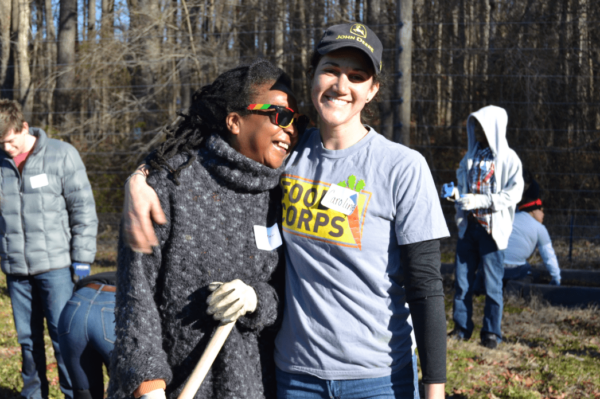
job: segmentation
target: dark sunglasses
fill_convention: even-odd
[[[308,125],[309,121],[308,117],[297,113],[293,110],[287,107],[269,104],[250,104],[247,108],[247,110],[254,111],[267,111],[265,115],[269,116],[271,123],[280,127],[285,128],[289,127],[292,123],[296,122],[296,126],[299,134],[302,134]],[[275,110],[275,112],[268,112],[271,110]]]

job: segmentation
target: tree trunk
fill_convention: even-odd
[[[299,43],[300,52],[301,68],[299,76],[304,76],[309,66],[309,47],[307,31],[305,27],[310,26],[306,10],[306,2],[303,0],[298,0],[298,4],[300,37],[300,45]],[[302,79],[301,97],[306,101],[309,101],[309,83],[307,79]]]
[[[101,39],[110,39],[113,37],[114,21],[114,0],[102,0],[101,30]],[[45,1],[51,1],[47,0]]]
[[[451,70],[457,76],[453,79],[451,95],[452,103],[452,141],[453,145],[460,145],[461,138],[467,137],[461,128],[462,122],[466,115],[463,116],[463,106],[460,106],[461,102],[465,100],[465,86],[467,85],[465,75],[465,57],[463,51],[457,51],[457,49],[462,49],[466,48],[465,22],[465,0],[460,0],[455,2],[452,12],[454,35],[453,34],[452,64],[456,69]]]
[[[364,20],[364,16],[363,18],[361,18],[361,14],[363,10],[361,9],[362,1],[363,0],[357,0],[355,1],[354,10],[354,21],[360,22]]]
[[[181,84],[179,92],[180,94],[180,103],[179,107],[181,111],[187,113],[191,104],[191,93],[192,95],[191,82],[192,77],[191,68],[191,63],[188,56],[184,56],[178,63],[179,77]],[[185,28],[181,33],[181,48],[186,55],[191,53],[191,40],[195,40],[193,35],[194,29],[191,36]],[[197,7],[192,7],[192,15],[198,16]],[[175,6],[176,0],[173,5]],[[192,25],[196,27],[196,24]],[[192,17],[191,19],[195,21]]]
[[[35,0],[31,3],[35,6],[35,20],[31,25],[35,24],[35,35],[33,38],[33,49],[31,57],[31,72],[36,78],[32,79],[31,88],[31,93],[32,103],[36,105],[43,105],[44,91],[37,91],[36,82],[41,82],[45,80],[41,78],[48,76],[46,67],[45,56],[45,49],[42,42],[44,34],[44,0]],[[47,112],[43,112],[31,117],[30,123],[43,126],[47,124]]]
[[[7,82],[8,67],[11,51],[10,39],[11,27],[11,11],[12,5],[11,1],[0,1],[0,90],[0,97],[9,97],[5,91],[8,88],[6,84]]]
[[[58,41],[57,50],[57,78],[54,101],[55,109],[58,113],[58,119],[61,121],[71,121],[71,114],[62,114],[72,110],[72,94],[70,90],[75,79],[74,65],[75,59],[75,43],[77,35],[77,0],[60,0]]]
[[[277,17],[275,23],[274,51],[274,59],[275,63],[278,67],[283,68],[284,64],[284,37],[285,15],[285,11],[284,4],[283,0],[276,0],[276,5],[275,9],[277,13]]]
[[[367,13],[366,24],[374,26],[374,25],[378,24],[381,16],[381,0],[367,0]],[[373,30],[377,31],[378,30],[370,26]]]
[[[240,31],[237,42],[239,43],[241,61],[245,62],[252,58],[255,53],[255,34],[250,32],[255,31],[253,24],[254,24],[255,14],[254,9],[255,5],[253,0],[241,0],[241,14],[239,18],[239,27]]]
[[[412,34],[413,26],[412,22],[413,6],[413,0],[403,0],[397,3],[397,8],[396,12],[399,26],[397,26],[396,37],[397,48],[395,93],[394,100],[394,124],[393,137],[394,141],[409,146],[410,142],[411,102],[412,64]]]
[[[342,23],[346,22],[350,20],[350,15],[349,4],[350,6],[349,0],[339,0],[339,9],[340,11],[339,22]]]
[[[593,79],[588,80],[584,77],[593,74],[593,70],[587,68],[588,64],[585,59],[589,57],[588,38],[588,0],[578,0],[579,16],[577,26],[577,33],[579,52],[577,67],[577,76],[575,80],[577,96],[575,100],[582,106],[577,110],[579,115],[575,118],[578,126],[576,141],[577,145],[581,145],[587,141],[588,134],[587,132],[591,126],[586,122],[592,120],[592,116],[589,112],[588,102],[592,102],[591,97],[587,95],[593,87]]]
[[[33,97],[31,87],[31,76],[29,66],[28,41],[29,37],[30,8],[28,0],[19,0],[18,40],[17,45],[18,82],[17,99],[23,107],[24,114],[27,119],[31,116]]]
[[[5,80],[5,89],[8,99],[18,99],[18,76],[17,53],[17,47],[19,27],[19,0],[9,0],[11,2],[10,13],[11,11],[10,20],[10,52],[8,64],[7,73]]]
[[[160,11],[159,0],[128,0],[128,6],[130,11],[131,29],[134,35],[133,44],[135,51],[135,58],[138,63],[132,72],[133,93],[141,107],[140,112],[140,122],[145,122],[145,128],[149,130],[158,126],[157,113],[158,107],[154,85],[158,78],[160,67],[159,61],[161,57],[160,50],[161,34],[159,30],[160,22]]]
[[[43,66],[42,73],[45,78],[42,85],[43,89],[39,94],[39,104],[43,113],[42,119],[40,123],[44,126],[52,126],[53,122],[53,107],[52,103],[53,93],[55,87],[56,37],[51,0],[38,0],[39,6],[43,8],[43,16],[45,23],[45,27],[46,39],[43,43]]]
[[[436,83],[436,114],[434,119],[436,127],[446,123],[443,111],[443,106],[442,75],[443,51],[442,53],[443,43],[443,26],[440,22],[442,21],[441,17],[442,15],[441,11],[442,7],[439,1],[435,1],[433,5],[434,9],[434,14],[438,20],[438,24],[435,28],[435,39],[436,55],[433,59],[434,69],[435,67]]]
[[[314,7],[313,12],[314,18],[313,23],[314,28],[313,33],[313,37],[315,45],[319,42],[323,34],[323,30],[325,13],[325,0],[314,0]]]
[[[92,42],[95,41],[96,19],[96,0],[88,0],[88,21],[87,25],[88,33],[88,41]]]

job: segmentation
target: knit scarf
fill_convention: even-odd
[[[220,135],[213,133],[207,140],[205,145],[200,148],[199,153],[202,159],[202,163],[209,172],[218,180],[222,181],[229,189],[242,190],[252,192],[257,192],[269,190],[277,186],[284,167],[283,165],[276,170],[255,161],[238,152],[229,145]]]

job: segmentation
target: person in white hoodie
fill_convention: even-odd
[[[481,341],[483,345],[489,348],[495,348],[501,340],[501,323],[503,307],[502,280],[504,273],[504,254],[512,229],[516,205],[521,199],[524,186],[521,161],[517,155],[508,145],[506,138],[507,114],[505,110],[496,106],[487,106],[469,115],[467,120],[468,150],[457,169],[456,218],[459,236],[456,251],[455,293],[453,315],[455,327],[451,334],[455,338],[466,340],[470,339],[474,326],[472,319],[472,298],[476,270],[480,264],[485,273],[485,286],[486,296]]]

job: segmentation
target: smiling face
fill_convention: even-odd
[[[255,112],[245,116],[234,113],[229,114],[226,119],[227,127],[232,135],[231,146],[239,152],[247,157],[274,169],[279,168],[298,140],[298,133],[295,123],[284,129],[270,122],[269,113],[275,110]],[[256,104],[271,104],[290,108],[297,112],[298,108],[296,101],[292,95],[284,91],[278,90],[271,90],[273,83],[269,83],[255,88],[255,94],[251,101]]]
[[[366,103],[374,98],[379,88],[379,83],[373,81],[373,66],[366,54],[356,48],[342,48],[322,56],[314,72],[311,95],[312,101],[320,116],[324,128],[356,128],[361,126],[360,114]]]

